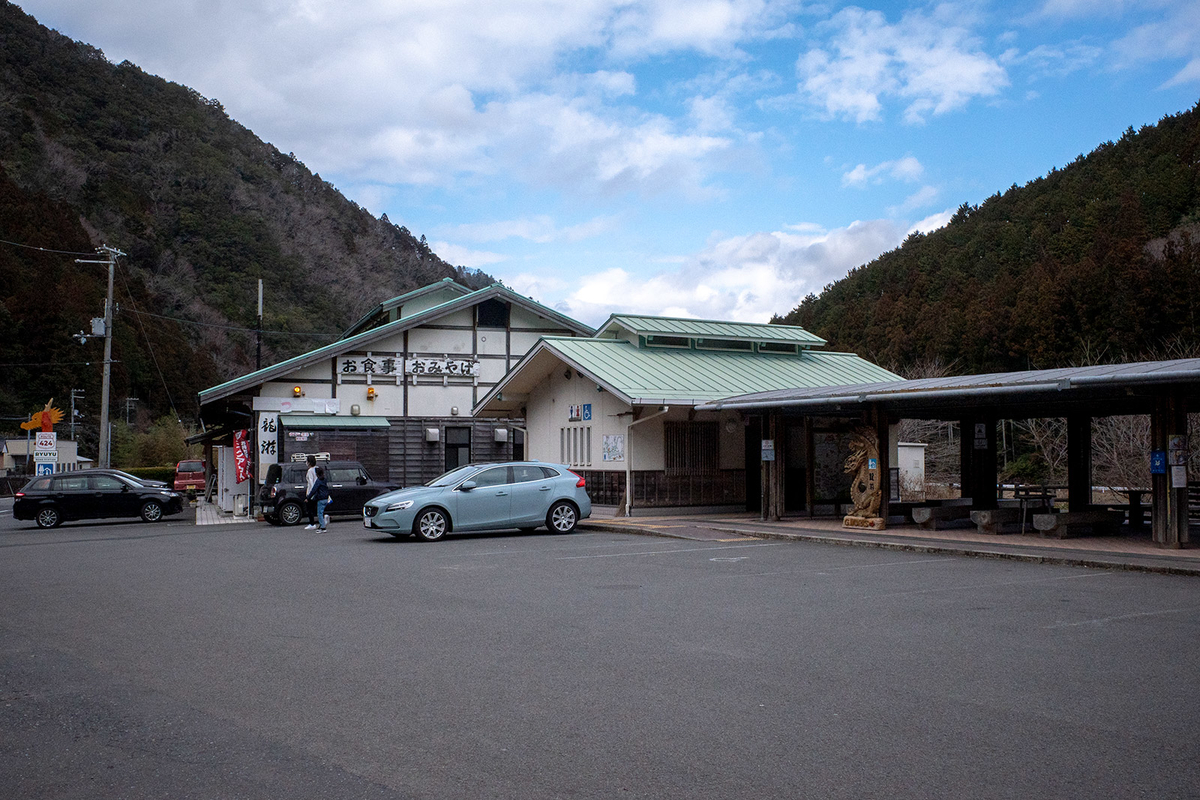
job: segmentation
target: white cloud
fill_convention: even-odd
[[[864,164],[859,164],[853,169],[843,174],[842,179],[842,186],[864,187],[869,183],[881,184],[884,177],[889,176],[894,179],[912,182],[918,181],[925,170],[917,158],[910,156],[906,156],[898,160],[886,161],[869,168]]]
[[[919,208],[927,207],[935,202],[940,194],[940,191],[935,187],[926,185],[921,187],[918,191],[906,198],[904,202],[897,206],[889,209],[889,213],[895,216],[905,214]]]
[[[430,247],[441,258],[450,264],[477,269],[493,264],[501,263],[508,260],[507,256],[497,253],[474,250],[444,241],[430,242]]]
[[[1177,2],[1167,9],[1161,19],[1138,26],[1114,45],[1117,55],[1116,67],[1125,67],[1137,64],[1164,61],[1184,61],[1184,66],[1163,84],[1164,88],[1200,82],[1200,4],[1193,2]]]
[[[963,24],[970,21],[957,6],[937,6],[930,15],[916,10],[907,12],[898,24],[889,24],[881,12],[852,7],[841,10],[827,22],[817,26],[818,32],[830,34],[828,42],[801,55],[798,61],[799,91],[830,116],[849,119],[860,123],[881,120],[884,100],[894,98],[908,103],[904,115],[906,123],[923,123],[929,115],[939,115],[962,107],[975,97],[993,96],[1009,83],[1004,68],[994,59],[982,51],[979,42]]]
[[[943,227],[949,223],[954,213],[954,209],[946,209],[946,210],[930,216],[913,224],[906,233],[906,235],[914,233],[928,233]]]
[[[541,244],[545,244],[558,241],[577,242],[600,235],[614,229],[618,223],[617,217],[601,216],[576,225],[559,227],[550,215],[536,215],[528,217],[484,223],[472,223],[454,226],[445,230],[443,234],[457,239],[475,242],[498,242],[514,237]]]
[[[633,63],[659,54],[696,52],[738,58],[737,44],[772,35],[797,3],[791,0],[511,0],[501,3],[472,0],[369,0],[348,4],[332,0],[246,0],[236,3],[179,3],[174,0],[139,0],[135,13],[81,0],[30,0],[22,5],[32,13],[70,23],[74,37],[96,38],[114,60],[130,59],[149,71],[188,85],[223,103],[232,116],[284,150],[296,152],[314,170],[339,176],[341,182],[452,186],[504,176],[507,180],[589,193],[682,191],[692,197],[712,197],[710,158],[731,143],[707,131],[729,128],[728,114],[714,101],[677,120],[641,109],[635,75],[611,62]],[[574,63],[609,66],[575,74]]]
[[[845,276],[850,270],[899,245],[902,231],[889,220],[874,220],[826,232],[806,223],[788,228],[805,230],[805,234],[783,231],[755,233],[718,240],[676,269],[645,277],[617,267],[581,277],[572,283],[574,290],[553,305],[561,311],[590,324],[598,324],[613,312],[639,313],[762,322],[792,309],[808,292],[819,293],[825,285]]]

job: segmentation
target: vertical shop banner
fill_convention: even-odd
[[[234,447],[235,475],[236,483],[241,483],[250,478],[250,462],[248,432],[244,429],[234,432]]]

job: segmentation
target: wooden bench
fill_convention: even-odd
[[[1033,526],[1042,536],[1052,538],[1064,538],[1083,535],[1104,535],[1116,533],[1125,519],[1125,511],[1112,511],[1100,508],[1085,511],[1033,514]]]

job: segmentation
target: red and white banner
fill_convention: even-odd
[[[250,461],[248,431],[244,429],[234,432],[234,451],[236,484],[243,482],[250,478]]]

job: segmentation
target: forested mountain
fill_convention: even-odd
[[[0,433],[16,430],[11,417],[37,411],[51,396],[65,409],[73,387],[86,390],[85,412],[94,413],[99,405],[101,340],[80,344],[71,337],[103,314],[106,274],[104,266],[75,264],[75,257],[105,243],[128,254],[118,262],[112,398],[117,409],[127,396],[160,413],[175,405],[185,422],[195,416],[196,392],[254,367],[257,279],[265,283],[263,366],[323,344],[379,301],[448,276],[475,287],[492,283],[488,276],[448,265],[407,230],[371,216],[289,154],[283,154],[228,117],[219,103],[125,63],[113,65],[98,50],[46,29],[13,4],[0,0],[0,331],[0,417]]]
[[[1195,352],[1200,341],[1200,107],[1192,109],[1125,135],[1022,187],[1014,186],[977,207],[962,205],[947,226],[927,235],[912,234],[900,247],[851,272],[776,321],[801,325],[828,339],[833,347],[854,351],[904,374],[939,364],[959,374],[1049,367]]]

